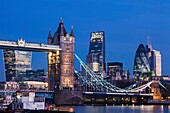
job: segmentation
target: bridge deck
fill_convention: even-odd
[[[4,49],[17,50],[31,51],[42,52],[46,52],[60,50],[62,49],[58,46],[60,45],[54,45],[39,43],[32,43],[23,41],[22,40],[22,44],[19,43],[21,43],[19,40],[18,42],[14,41],[0,40],[0,49]]]
[[[117,93],[103,92],[83,92],[83,94],[94,95],[115,95],[119,96],[123,95],[122,96],[126,95],[129,96],[127,95],[132,96],[153,96],[153,93]]]

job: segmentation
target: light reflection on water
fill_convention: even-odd
[[[75,106],[74,109],[75,107],[75,112],[78,113],[170,113],[170,104],[169,106],[163,105],[165,106],[159,105],[143,105],[135,106],[137,105],[133,106],[135,105],[131,106]]]

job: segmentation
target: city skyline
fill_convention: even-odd
[[[40,3],[36,1],[28,1],[24,2],[19,0],[15,1],[10,1],[2,0],[0,14],[3,15],[0,21],[0,39],[9,40],[18,40],[20,36],[25,40],[29,42],[40,42],[47,43],[47,39],[49,30],[51,27],[53,35],[56,30],[61,16],[62,16],[66,29],[69,29],[73,25],[75,30],[76,42],[75,52],[85,63],[85,56],[87,55],[89,46],[90,32],[97,31],[105,31],[106,39],[106,62],[123,62],[125,69],[129,69],[132,75],[135,53],[137,48],[140,43],[147,44],[147,36],[150,36],[151,43],[155,49],[160,51],[162,55],[162,62],[163,74],[170,74],[169,67],[170,69],[170,54],[166,48],[170,48],[170,46],[168,43],[170,35],[168,31],[170,28],[170,12],[170,2],[162,2],[161,0],[153,1],[138,1],[130,2],[126,1],[122,2],[121,1],[117,2],[110,1],[106,2],[91,0],[93,1],[76,1],[78,0],[68,1],[63,0],[61,1],[52,1],[44,0]],[[47,55],[43,54],[37,55],[37,53],[33,53],[33,68],[41,68],[39,65],[43,66],[43,68],[47,68],[47,61],[48,60],[44,61],[45,57],[47,60]],[[2,67],[2,56],[0,56],[0,62]],[[0,72],[3,73],[3,69],[1,66]],[[37,59],[39,59],[39,63],[36,64]],[[81,11],[77,11],[78,7]],[[36,7],[39,5],[39,8]]]

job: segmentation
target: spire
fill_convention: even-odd
[[[19,40],[22,40],[22,37],[20,35]]]
[[[150,41],[149,38],[151,37],[147,36],[147,45],[150,45]]]
[[[62,18],[61,16],[58,28],[56,32],[56,34],[58,34],[60,36],[65,36],[67,33],[65,29],[64,24]]]
[[[63,23],[61,23],[60,32],[60,36],[64,36],[65,30]]]
[[[151,37],[147,36],[147,45],[146,46],[147,52],[150,52],[154,49],[152,49],[152,45],[150,43],[150,38]]]
[[[58,28],[54,35],[53,42],[53,44],[58,44],[60,41],[61,36],[66,36],[67,33],[65,28],[64,25],[62,18],[61,16]]]
[[[49,28],[49,30],[48,39],[52,39],[51,28]]]
[[[52,39],[51,28],[49,29],[48,40],[48,44],[51,44],[52,43]]]
[[[74,30],[73,25],[71,31],[70,37],[71,36],[75,37],[74,32]]]
[[[60,23],[63,23],[62,17],[60,17]]]

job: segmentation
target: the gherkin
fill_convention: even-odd
[[[150,66],[146,50],[143,44],[140,44],[136,52],[135,58],[134,61],[134,71],[133,69],[134,77],[135,79],[140,80],[138,79],[144,80],[148,79],[151,74]]]

